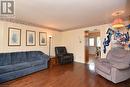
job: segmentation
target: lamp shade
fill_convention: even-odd
[[[124,27],[123,19],[119,18],[118,18],[114,20],[112,24],[112,27],[115,28],[120,28]]]

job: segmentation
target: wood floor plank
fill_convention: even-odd
[[[118,84],[115,84],[105,79],[99,75],[96,74],[94,70],[90,70],[91,67],[88,66],[90,65],[78,63],[73,63],[75,64],[58,65],[54,67],[45,70],[39,71],[39,72],[28,75],[14,80],[1,84],[0,83],[0,87],[130,87],[130,80],[128,80]]]

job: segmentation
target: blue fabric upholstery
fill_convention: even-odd
[[[49,66],[48,65],[49,56],[40,51],[30,51],[26,52],[21,52],[5,53],[0,53],[0,83],[3,82],[11,80],[25,75],[30,74],[37,71],[44,69],[45,69]]]
[[[40,60],[36,60],[38,61],[34,61],[30,62],[30,64],[31,66],[42,65],[44,62]]]
[[[41,58],[37,56],[40,55],[38,52],[32,51],[31,52],[27,52],[27,55],[28,61],[34,61],[42,59]]]
[[[5,66],[0,66],[0,74],[1,74],[13,71],[13,66],[11,65],[7,65]]]
[[[11,55],[9,54],[4,53],[0,53],[0,66],[9,65],[11,64]]]
[[[27,60],[26,53],[27,52],[14,52],[16,53],[11,53],[11,63],[14,64],[24,62]]]
[[[13,65],[14,70],[18,70],[26,68],[31,67],[31,64],[27,62],[23,62],[25,63],[18,63]]]

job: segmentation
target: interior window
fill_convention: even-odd
[[[97,41],[96,44],[97,42],[97,47],[101,47],[101,41],[100,37],[97,37]]]
[[[94,38],[89,38],[89,46],[94,46]]]

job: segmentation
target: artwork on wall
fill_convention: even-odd
[[[106,53],[106,47],[109,46],[110,43],[113,35],[114,39],[112,40],[115,42],[112,44],[116,46],[117,44],[118,46],[126,48],[127,49],[128,47],[130,51],[130,42],[129,29],[126,29],[129,31],[123,32],[119,31],[119,28],[118,30],[116,29],[112,30],[114,29],[108,28],[107,33],[106,31],[107,37],[108,38],[104,38],[103,45],[104,47],[103,52]]]
[[[26,45],[29,46],[35,46],[36,44],[36,32],[35,31],[27,30],[26,31]]]
[[[9,27],[8,30],[8,46],[21,46],[21,29],[20,29]]]
[[[39,32],[39,45],[42,46],[46,46],[47,44],[47,33],[45,32]]]

